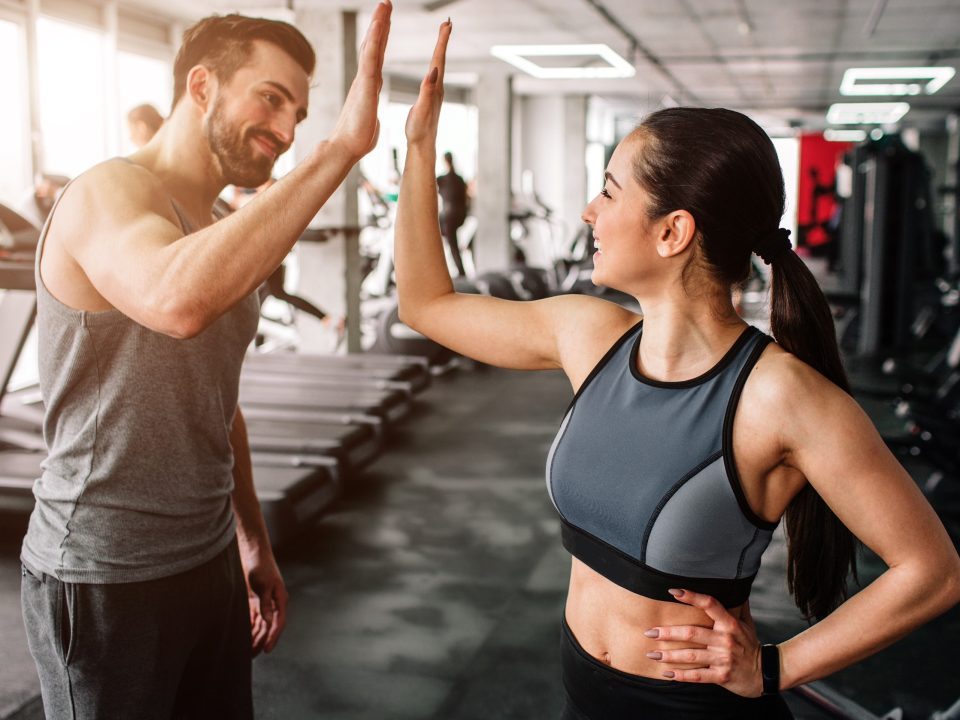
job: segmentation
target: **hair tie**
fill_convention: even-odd
[[[775,261],[785,253],[792,250],[792,246],[789,238],[791,233],[790,229],[782,228],[778,228],[763,235],[754,243],[753,252],[760,256],[764,263],[768,265]]]

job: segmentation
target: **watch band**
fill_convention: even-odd
[[[760,667],[763,686],[762,695],[777,695],[780,691],[780,655],[778,646],[774,644],[766,644],[761,646],[760,651]]]

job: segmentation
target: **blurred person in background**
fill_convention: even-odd
[[[157,109],[152,104],[141,104],[130,110],[127,115],[127,121],[130,140],[137,149],[141,148],[151,140],[163,125],[164,119]]]
[[[441,213],[439,217],[441,232],[448,245],[449,250],[460,277],[465,277],[465,271],[461,256],[457,238],[457,231],[463,224],[466,218],[468,207],[467,185],[462,177],[456,172],[452,153],[448,151],[444,153],[443,157],[447,172],[437,178],[438,191],[442,201]]]

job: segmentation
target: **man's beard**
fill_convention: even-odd
[[[213,111],[205,129],[209,147],[219,161],[224,181],[229,184],[244,188],[258,187],[270,179],[276,159],[258,152],[252,146],[251,139],[257,135],[262,135],[275,145],[280,145],[271,133],[251,128],[242,133],[231,126],[226,118],[221,98],[217,97],[214,103]]]

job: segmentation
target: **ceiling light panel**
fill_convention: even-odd
[[[860,142],[865,140],[867,136],[866,131],[857,129],[827,129],[823,131],[823,136],[825,140],[835,142]]]
[[[634,67],[627,61],[605,44],[561,44],[559,45],[496,45],[491,48],[491,54],[535,77],[543,79],[578,78],[618,78],[631,77],[636,74]]]
[[[952,67],[896,67],[894,68],[850,68],[845,72],[840,88],[840,93],[849,96],[877,95],[888,96],[930,94],[935,93],[954,77],[956,70]]]
[[[910,105],[905,102],[896,102],[894,103],[837,103],[830,106],[826,118],[828,123],[840,125],[859,124],[885,124],[894,123],[901,119],[910,109]]]

